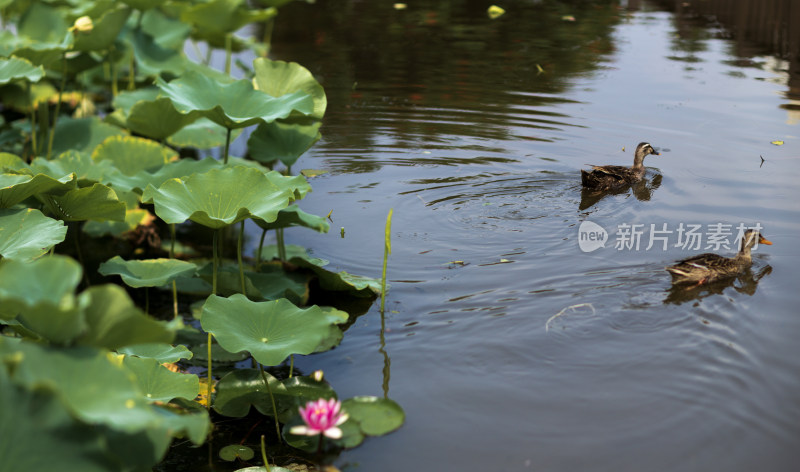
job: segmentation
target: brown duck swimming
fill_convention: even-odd
[[[676,264],[665,268],[671,274],[673,284],[695,284],[699,285],[712,282],[720,279],[737,276],[751,266],[751,250],[757,243],[769,245],[773,244],[756,230],[750,229],[745,232],[741,242],[741,249],[735,257],[729,258],[711,253],[707,253],[688,258],[680,261]]]
[[[632,167],[619,166],[615,165],[601,166],[592,166],[592,171],[581,170],[582,185],[585,187],[600,190],[612,189],[625,185],[631,184],[640,180],[645,176],[645,168],[643,165],[644,158],[649,154],[660,155],[648,142],[643,142],[637,145],[634,157],[634,163]]]

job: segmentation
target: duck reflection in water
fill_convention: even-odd
[[[608,189],[602,190],[584,187],[581,190],[581,200],[579,206],[579,210],[584,210],[589,208],[597,203],[608,195],[617,195],[626,194],[630,191],[637,200],[644,201],[649,201],[656,189],[660,187],[662,180],[662,175],[657,173],[650,178],[646,177],[631,184],[626,184]]]
[[[772,272],[772,267],[767,265],[754,273],[749,267],[737,276],[705,284],[697,285],[687,285],[673,284],[668,291],[663,303],[680,305],[679,304],[690,301],[700,300],[709,296],[714,295],[722,294],[726,288],[731,287],[737,292],[751,296],[755,294],[759,281],[764,277]]]

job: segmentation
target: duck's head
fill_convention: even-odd
[[[634,166],[641,166],[645,157],[650,154],[659,155],[661,154],[653,148],[650,143],[642,142],[637,145],[635,152],[634,162]]]
[[[772,242],[768,240],[757,230],[753,229],[748,229],[750,230],[745,231],[741,243],[741,251],[747,251],[747,252],[757,244],[761,244],[772,245]]]

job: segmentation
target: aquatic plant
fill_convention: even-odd
[[[342,430],[338,427],[348,419],[347,413],[341,411],[341,402],[334,399],[318,399],[320,400],[308,402],[305,407],[300,407],[299,412],[300,416],[305,424],[292,427],[289,431],[293,434],[298,435],[314,436],[320,434],[333,439],[338,439],[342,437]]]

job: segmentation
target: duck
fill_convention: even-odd
[[[758,230],[750,229],[743,234],[741,242],[741,248],[735,257],[730,258],[711,253],[702,254],[688,258],[665,268],[672,275],[672,284],[691,284],[700,285],[726,278],[737,276],[748,270],[752,262],[751,250],[757,243],[761,244],[772,245],[771,241],[767,240]]]
[[[628,167],[615,165],[597,166],[593,166],[591,171],[581,170],[581,175],[582,185],[585,187],[598,190],[605,190],[612,189],[631,184],[641,180],[645,174],[645,168],[643,165],[644,158],[649,154],[660,155],[648,142],[642,142],[637,145],[634,156],[634,162],[632,167]]]

